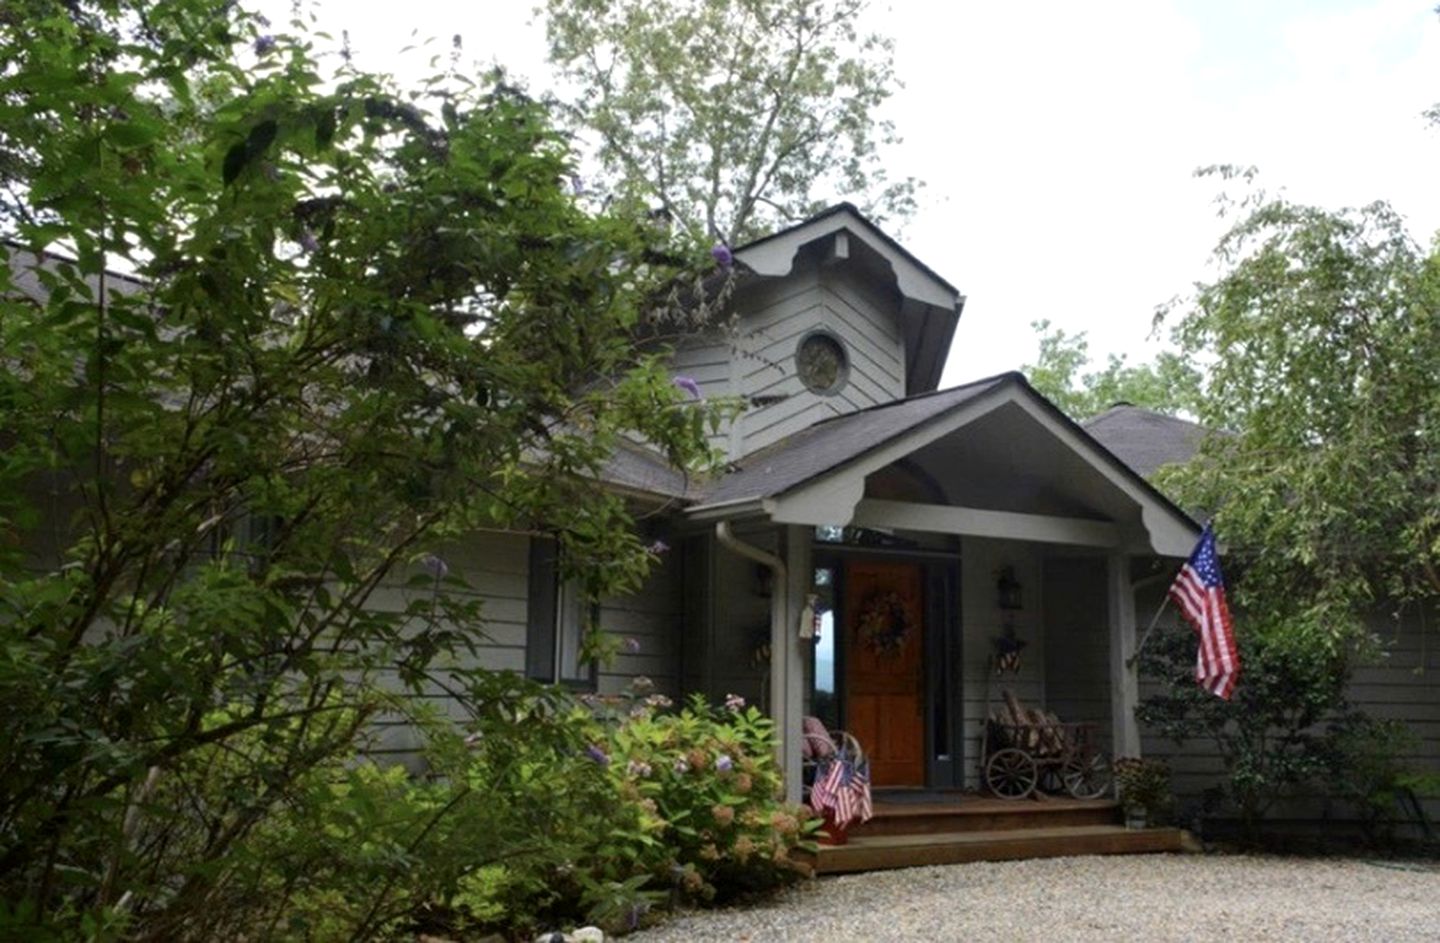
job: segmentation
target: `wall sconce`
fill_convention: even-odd
[[[1022,588],[1016,577],[1012,566],[1006,565],[1000,569],[996,585],[997,591],[997,604],[1000,609],[1010,611],[1022,609]]]

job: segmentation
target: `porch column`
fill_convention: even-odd
[[[1134,589],[1131,581],[1129,557],[1122,553],[1111,553],[1107,559],[1107,583],[1110,632],[1109,659],[1111,682],[1112,722],[1112,757],[1140,756],[1140,738],[1135,713],[1138,702],[1138,673],[1135,667],[1126,663],[1136,644],[1136,625]]]
[[[801,734],[805,691],[804,673],[806,646],[810,643],[799,638],[800,619],[813,578],[811,570],[811,547],[814,530],[810,526],[789,525],[784,532],[784,554],[787,584],[783,593],[777,593],[785,606],[784,619],[772,620],[771,707],[780,741],[780,761],[784,776],[786,802],[799,803],[802,791]]]

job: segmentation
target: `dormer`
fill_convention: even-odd
[[[675,371],[695,378],[706,395],[740,396],[747,404],[745,411],[715,442],[735,460],[822,420],[935,390],[965,301],[959,292],[848,204],[839,204],[804,222],[734,250],[739,277],[730,307],[735,315],[733,331],[693,338],[678,346]]]

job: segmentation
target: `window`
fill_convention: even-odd
[[[823,331],[815,331],[803,337],[797,348],[796,357],[797,372],[803,384],[812,392],[823,395],[836,393],[844,386],[848,376],[848,359],[842,342],[835,336]]]
[[[589,688],[595,685],[595,667],[593,662],[583,662],[580,657],[585,626],[583,598],[576,581],[562,579],[558,544],[553,540],[533,537],[530,542],[526,650],[526,675],[535,680]]]

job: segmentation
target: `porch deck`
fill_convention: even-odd
[[[1118,803],[1111,800],[1078,800],[1055,798],[1011,801],[960,793],[909,793],[877,792],[872,820],[851,830],[846,845],[821,845],[813,861],[817,874],[829,874],[968,862],[1079,855],[1172,852],[1186,850],[1182,831],[1172,828],[1134,830],[1123,827]]]

